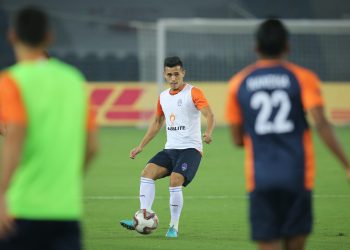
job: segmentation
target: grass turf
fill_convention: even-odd
[[[165,235],[170,217],[169,210],[168,178],[163,179],[156,182],[156,197],[153,208],[157,213],[160,220],[159,228],[150,235],[146,236],[138,234],[134,231],[127,231],[119,225],[119,220],[130,218],[139,206],[138,196],[140,172],[148,160],[164,146],[165,139],[164,130],[157,136],[135,160],[128,159],[131,148],[137,145],[144,134],[145,130],[133,128],[105,128],[100,130],[100,152],[86,177],[84,198],[85,212],[83,223],[84,235],[84,244],[87,250],[146,249],[165,249],[169,250],[188,249],[237,249],[241,250],[256,249],[255,245],[249,240],[249,227],[247,213],[247,200],[245,196],[244,172],[243,165],[243,151],[232,146],[227,128],[219,128],[215,131],[213,143],[204,149],[205,153],[199,170],[195,179],[184,191],[184,205],[180,225],[179,239],[166,239]],[[313,233],[308,241],[307,249],[325,250],[332,249],[342,250],[349,249],[350,243],[350,189],[344,173],[339,164],[320,141],[318,137],[314,135],[317,167],[317,173],[314,202],[315,220]],[[335,129],[349,156],[350,150],[350,127]]]

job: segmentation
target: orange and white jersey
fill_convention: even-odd
[[[165,145],[165,149],[181,149],[194,148],[202,152],[201,125],[200,117],[201,117],[200,109],[209,105],[201,90],[189,84],[185,84],[184,88],[178,92],[172,93],[170,89],[168,89],[162,92],[159,97],[157,111],[158,116],[165,116],[166,123],[167,141]]]

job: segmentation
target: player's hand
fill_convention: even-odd
[[[1,122],[0,123],[0,135],[5,136],[6,136],[7,129],[5,124]]]
[[[210,134],[207,132],[206,131],[203,135],[203,139],[205,143],[210,144],[212,142],[212,138],[211,134]]]
[[[0,239],[2,239],[6,237],[9,234],[14,231],[14,220],[8,215],[6,201],[5,202],[5,197],[4,195],[0,195]]]
[[[134,148],[130,151],[130,156],[128,156],[132,159],[135,159],[136,155],[140,153],[141,151],[142,153],[142,149],[139,145],[138,147]]]
[[[350,167],[349,165],[346,171],[347,171],[347,179],[349,182],[350,184]]]

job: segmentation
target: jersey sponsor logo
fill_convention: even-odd
[[[172,113],[169,118],[171,125],[172,126],[173,126],[176,118],[176,116]]]
[[[182,99],[179,99],[177,103],[177,104],[179,107],[182,106]]]
[[[167,130],[172,131],[174,131],[185,130],[185,126],[171,126],[167,128]]]
[[[169,118],[171,124],[168,128],[167,126],[167,130],[172,131],[174,131],[185,130],[185,126],[174,126],[174,123],[176,119],[176,117],[174,113],[172,113]]]

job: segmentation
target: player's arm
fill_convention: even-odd
[[[6,202],[5,195],[8,189],[11,180],[15,171],[18,166],[20,161],[21,153],[24,142],[26,131],[25,127],[21,125],[15,124],[8,124],[7,130],[7,134],[4,141],[2,155],[2,166],[0,188],[0,239],[8,234],[14,230],[13,219],[9,216]]]
[[[311,109],[310,108],[310,113],[315,122],[315,126],[318,133],[318,134],[322,140],[342,164],[346,170],[350,182],[350,164],[348,159],[342,147],[338,141],[332,128],[324,113],[324,111],[323,107],[319,106],[320,107],[315,107]]]
[[[90,103],[88,105],[88,111],[86,127],[86,137],[85,156],[84,167],[85,171],[87,170],[92,160],[95,156],[96,155],[98,150],[97,129],[95,114],[95,113]]]
[[[26,132],[26,113],[24,105],[22,101],[20,91],[14,81],[8,77],[0,79],[1,90],[0,93],[0,98],[2,102],[2,116],[7,127],[7,132],[2,149],[1,169],[0,192],[0,238],[13,229],[13,221],[8,214],[5,196],[14,173],[19,164],[21,156],[22,148],[24,144]]]
[[[141,152],[144,148],[155,136],[159,131],[163,125],[165,120],[165,118],[163,110],[160,102],[160,98],[159,96],[157,103],[156,115],[154,119],[150,125],[145,135],[137,147],[133,148],[130,152],[129,158],[134,159],[135,159],[136,155]]]
[[[7,129],[7,135],[4,141],[2,155],[2,170],[0,186],[0,192],[3,196],[7,190],[10,181],[12,176],[16,169],[19,164],[22,149],[24,142],[26,132],[26,128],[22,125],[17,124],[13,124],[9,123]]]
[[[88,131],[86,137],[86,141],[85,156],[84,169],[87,170],[92,160],[95,156],[96,155],[98,150],[97,133],[96,131]]]
[[[203,138],[204,142],[208,144],[211,143],[212,139],[212,134],[215,126],[215,122],[214,115],[204,94],[199,88],[193,87],[191,91],[192,99],[193,102],[195,106],[201,113],[206,119],[207,123],[207,127],[205,133],[204,131]]]
[[[243,147],[244,146],[243,139],[243,128],[241,124],[232,124],[228,125],[230,126],[231,137],[234,144],[239,147]]]
[[[228,123],[232,141],[235,145],[240,147],[244,146],[244,139],[243,141],[244,134],[242,122],[241,110],[237,99],[237,93],[241,78],[237,76],[230,81],[229,86],[227,99],[226,103],[226,107],[225,116]]]
[[[144,148],[155,136],[160,130],[162,127],[164,123],[165,119],[164,114],[163,115],[159,115],[157,114],[154,119],[152,123],[150,125],[145,135],[138,146],[132,149],[130,153],[130,157],[131,159],[135,159],[136,155],[141,152]]]
[[[323,98],[321,93],[320,82],[319,78],[314,74],[310,73],[305,75],[303,80],[305,84],[302,85],[302,97],[304,108],[310,112],[311,116],[314,120],[316,129],[321,139],[328,147],[331,151],[343,165],[347,172],[347,176],[350,182],[350,166],[349,161],[344,152],[343,148],[337,140],[334,132],[331,126],[324,113],[323,102]]]
[[[6,127],[5,123],[1,122],[0,123],[0,135],[5,136],[6,136]]]
[[[201,114],[205,117],[207,122],[207,126],[206,130],[203,135],[203,140],[208,144],[210,144],[212,140],[212,133],[214,129],[215,125],[215,122],[214,115],[210,107],[208,106],[207,106],[200,109]]]

